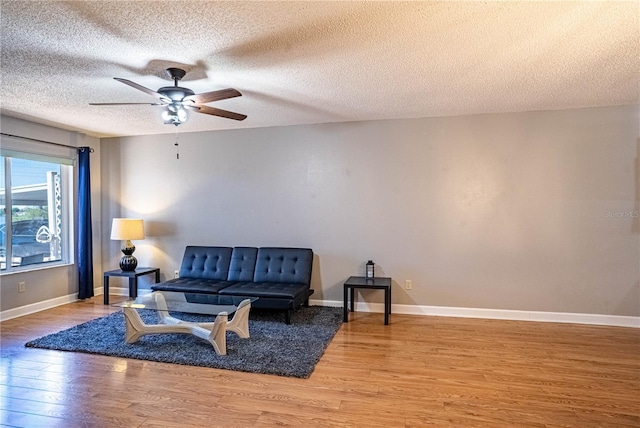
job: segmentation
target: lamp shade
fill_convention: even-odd
[[[111,235],[111,240],[139,240],[144,239],[144,232],[143,219],[114,218],[112,222]]]

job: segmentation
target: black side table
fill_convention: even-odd
[[[354,288],[377,289],[383,289],[385,292],[385,311],[384,324],[389,325],[389,316],[391,312],[391,278],[377,277],[370,279],[364,277],[352,276],[344,283],[344,316],[343,321],[348,323],[348,311],[354,312]]]
[[[113,270],[104,272],[104,304],[109,305],[109,276],[120,277],[125,277],[129,278],[129,295],[132,299],[137,297],[138,283],[138,277],[141,276],[155,273],[155,281],[156,283],[160,282],[160,268],[145,267],[141,267],[131,271]]]

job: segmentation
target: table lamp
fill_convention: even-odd
[[[119,265],[122,271],[134,271],[137,266],[137,261],[133,254],[135,250],[135,247],[130,240],[139,240],[144,239],[144,234],[143,219],[114,218],[112,222],[111,236],[111,240],[120,240],[124,241],[121,250],[124,255],[120,260]]]

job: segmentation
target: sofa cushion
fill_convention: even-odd
[[[187,302],[192,303],[199,303],[213,305],[229,305],[238,306],[241,302],[247,298],[247,296],[228,296],[217,294],[195,294],[185,293],[184,295]]]
[[[309,287],[304,284],[281,283],[261,282],[263,283],[253,282],[247,282],[245,283],[236,283],[224,288],[219,291],[219,295],[249,296],[261,298],[281,298],[297,300],[305,300],[309,294]]]
[[[252,281],[255,273],[255,267],[258,249],[254,247],[235,247],[232,252],[229,272],[228,277],[228,281]]]
[[[285,248],[263,247],[258,249],[255,273],[253,280],[256,283],[270,283],[303,284],[308,288],[311,281],[311,272],[313,260],[313,253],[311,249],[299,248]]]
[[[228,247],[198,246],[187,246],[184,254],[179,272],[180,277],[207,279],[225,281],[228,279],[232,248]]]
[[[234,284],[234,282],[210,280],[211,279],[193,278],[188,278],[184,277],[182,278],[177,278],[168,280],[164,282],[152,285],[151,288],[154,291],[167,291],[188,292],[214,294],[227,287]]]

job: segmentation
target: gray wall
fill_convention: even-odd
[[[67,265],[29,271],[4,274],[0,277],[0,311],[37,304],[44,301],[76,295],[78,290],[77,269],[75,265]],[[10,134],[64,144],[77,147],[86,146],[94,148],[94,152],[91,156],[91,181],[93,197],[92,201],[93,219],[94,261],[94,279],[95,287],[101,286],[102,278],[101,256],[100,252],[102,247],[100,225],[101,200],[100,195],[100,160],[99,139],[81,134],[2,115],[0,119],[2,133]],[[25,281],[27,290],[23,293],[18,293],[18,283]],[[74,177],[74,188],[77,188],[77,177]]]
[[[178,129],[180,160],[176,159],[175,135],[102,139],[102,166],[104,266],[117,267],[120,243],[107,241],[112,216],[142,217],[146,222],[147,240],[135,242],[140,265],[160,266],[164,278],[172,277],[186,245],[304,246],[313,248],[318,256],[314,274],[315,299],[341,301],[341,283],[350,275],[361,274],[367,258],[377,262],[377,273],[394,278],[394,303],[401,304],[640,316],[639,160],[640,130],[638,106],[332,124],[195,133],[188,133],[188,124]],[[403,290],[405,278],[413,280],[413,290]]]

